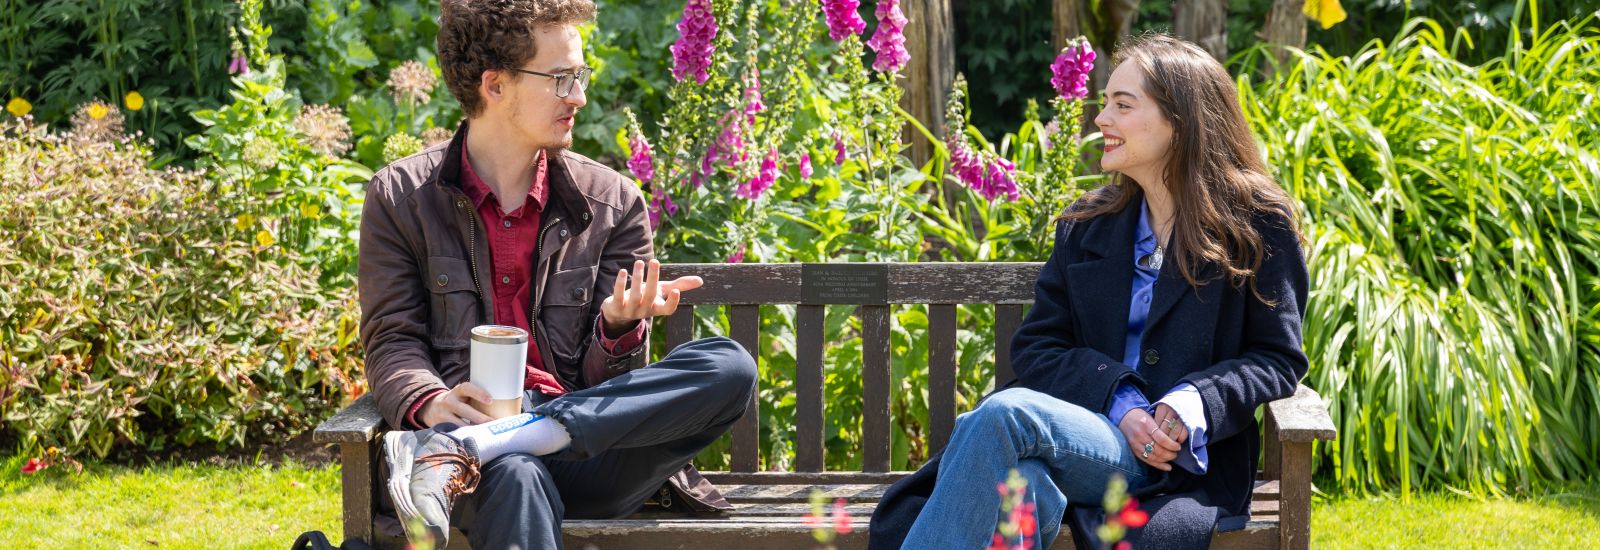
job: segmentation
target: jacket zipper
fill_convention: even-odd
[[[541,310],[542,290],[536,289],[534,293],[535,297],[529,321],[530,337],[537,345],[537,324]],[[541,229],[537,238],[534,258],[536,270],[540,268],[537,262],[541,262],[543,244],[546,233],[561,222],[561,218],[557,217]],[[542,354],[548,347],[541,344],[539,348]]]
[[[467,211],[472,222],[469,226],[469,261],[474,285],[481,301],[485,295],[479,277],[479,270],[476,255],[476,229],[480,221],[473,209],[462,207]],[[480,325],[486,318],[492,322],[492,308],[488,311],[480,311]],[[458,197],[458,201],[465,200]],[[461,201],[457,204],[466,204]]]

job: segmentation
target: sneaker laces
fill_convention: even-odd
[[[444,482],[442,489],[449,502],[452,506],[460,495],[472,493],[479,481],[480,475],[478,461],[463,453],[457,452],[438,452],[421,457],[417,459],[418,463],[439,467],[454,465],[459,465],[459,469]]]

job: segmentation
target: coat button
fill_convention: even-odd
[[[504,220],[503,223],[503,227],[508,228],[512,227],[512,223],[511,220]]]
[[[562,229],[559,233],[559,234],[561,238],[565,238],[568,236],[568,232],[566,229]]]
[[[447,274],[439,274],[436,279],[436,284],[441,287],[447,286],[449,280]]]
[[[590,214],[586,212],[581,215],[581,219],[586,222],[590,220]]]
[[[581,300],[585,295],[585,289],[581,287],[577,287],[572,290],[572,294],[573,298]]]
[[[455,203],[459,210],[460,209],[465,209],[466,205],[465,201],[461,201],[459,200]]]
[[[1148,365],[1156,365],[1159,361],[1159,354],[1157,350],[1153,349],[1145,350],[1144,357],[1144,362]]]
[[[1107,364],[1102,363],[1098,365],[1098,370],[1102,370],[1102,371],[1108,368]]]

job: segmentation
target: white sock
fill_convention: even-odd
[[[571,438],[564,426],[554,419],[528,413],[524,413],[484,424],[462,427],[448,434],[460,440],[474,439],[478,449],[480,464],[484,464],[504,454],[519,452],[540,456],[551,454],[564,449],[570,444]]]

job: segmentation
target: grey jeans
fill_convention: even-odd
[[[583,519],[615,518],[633,513],[672,475],[730,429],[743,412],[755,388],[757,369],[754,361],[739,344],[726,338],[714,337],[684,343],[658,362],[586,389],[551,398],[535,391],[526,392],[524,409],[559,420],[573,437],[570,448],[543,458],[521,453],[506,454],[482,466],[480,482],[474,492],[462,497],[452,515],[452,525],[466,533],[474,548],[561,549],[561,522],[564,518]]]

